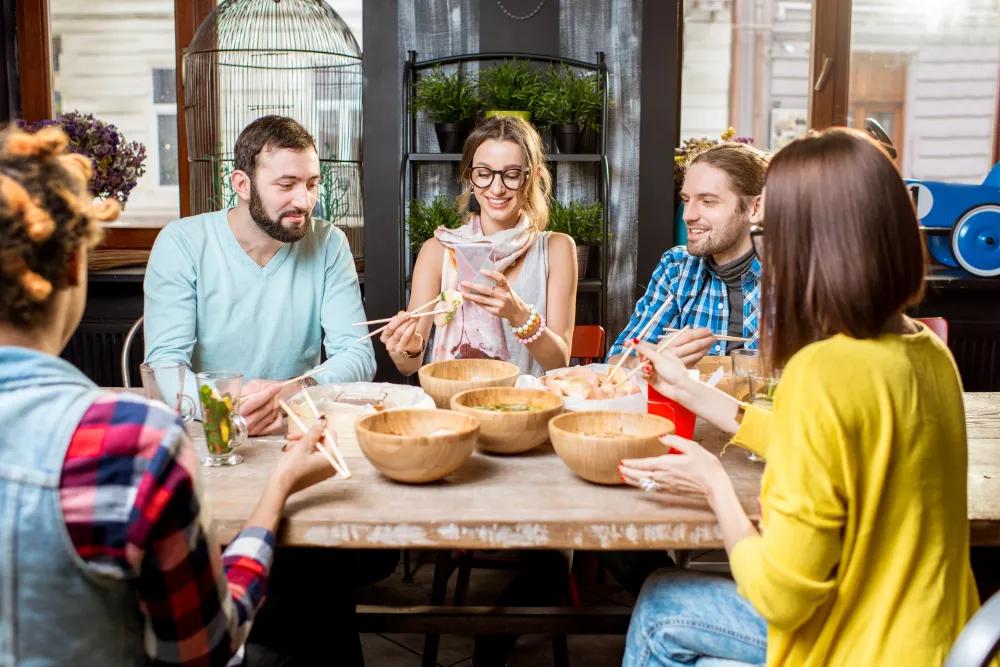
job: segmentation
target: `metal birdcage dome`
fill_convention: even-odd
[[[202,22],[183,58],[183,65],[191,211],[196,214],[233,205],[235,198],[228,179],[233,170],[233,147],[241,129],[257,118],[271,114],[290,116],[304,125],[315,138],[321,164],[321,186],[316,215],[333,222],[346,231],[356,257],[362,255],[361,156],[361,109],[362,87],[361,52],[352,32],[340,16],[322,0],[225,0]]]

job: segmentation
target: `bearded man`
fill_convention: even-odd
[[[147,362],[182,362],[195,372],[210,370],[237,370],[244,374],[241,410],[252,436],[279,432],[283,426],[277,400],[300,390],[297,383],[281,388],[281,382],[309,371],[319,384],[372,380],[376,367],[370,340],[357,341],[360,330],[350,324],[365,319],[356,271],[346,235],[329,222],[311,217],[320,190],[320,163],[313,138],[301,124],[288,117],[266,116],[254,121],[240,133],[234,148],[235,169],[229,180],[237,199],[234,207],[173,221],[164,227],[154,244],[145,275],[144,333]],[[185,394],[194,395],[194,377],[185,380]],[[320,366],[321,346],[325,348],[327,360]]]
[[[757,221],[762,216],[762,194],[768,161],[767,154],[744,143],[724,143],[709,148],[695,156],[687,167],[680,196],[684,204],[683,218],[688,234],[687,245],[671,248],[663,254],[628,324],[617,338],[609,353],[609,361],[615,362],[628,342],[639,337],[651,342],[659,341],[670,329],[684,329],[671,343],[672,351],[690,367],[706,354],[723,355],[740,345],[717,340],[716,336],[724,335],[747,339],[746,348],[756,348],[758,338],[760,265],[750,234],[751,220]]]

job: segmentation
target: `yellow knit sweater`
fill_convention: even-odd
[[[769,623],[767,665],[844,666],[899,665],[907,667],[942,664],[954,640],[979,603],[970,567],[967,510],[967,446],[961,384],[948,348],[926,329],[911,335],[884,335],[871,341],[838,336],[805,347],[789,361],[777,390],[773,412],[749,409],[734,440],[767,457],[761,492],[762,536],[743,539],[731,550],[731,568],[740,592]]]

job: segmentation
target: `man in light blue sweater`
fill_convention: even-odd
[[[319,189],[320,165],[314,141],[305,128],[290,118],[268,115],[246,126],[235,143],[235,168],[230,181],[239,201],[233,208],[181,219],[168,224],[159,234],[149,260],[144,283],[146,361],[186,362],[195,372],[211,370],[236,370],[244,373],[244,400],[239,407],[253,435],[277,432],[283,424],[276,400],[299,390],[296,383],[282,389],[279,383],[317,367],[323,344],[328,358],[313,376],[320,383],[367,381],[375,375],[375,358],[370,340],[356,340],[367,329],[352,327],[352,323],[365,319],[353,257],[344,233],[328,222],[311,217]],[[185,393],[194,394],[194,377],[185,381]]]

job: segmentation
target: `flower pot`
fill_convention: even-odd
[[[435,123],[434,127],[441,153],[460,153],[471,130],[471,124],[464,122],[462,123]]]
[[[516,117],[530,123],[531,119],[531,111],[513,110],[487,110],[484,115],[488,118],[501,117]]]
[[[576,246],[578,269],[578,279],[582,280],[587,277],[588,267],[592,246]]]
[[[599,152],[598,139],[597,131],[590,127],[584,127],[580,133],[579,146],[579,152],[587,154],[595,154]]]
[[[559,124],[552,127],[557,149],[561,153],[566,153],[570,154],[579,152],[580,138],[580,129],[578,125],[574,124]]]

